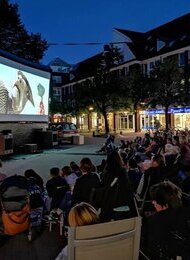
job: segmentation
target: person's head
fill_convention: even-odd
[[[71,160],[70,165],[71,169],[74,165],[77,165],[73,160],[72,162]]]
[[[157,154],[152,157],[152,162],[151,166],[154,167],[164,167],[165,165],[165,161],[163,156],[159,154]]]
[[[152,201],[153,204],[157,212],[164,210],[168,208],[178,208],[182,206],[182,199],[181,201],[182,194],[181,190],[176,185],[171,182],[167,180],[166,181],[153,185],[150,189],[150,194]]]
[[[62,172],[61,175],[63,176],[67,176],[71,174],[71,168],[69,166],[65,166],[62,168]]]
[[[80,162],[80,168],[83,174],[84,173],[89,173],[93,171],[93,167],[94,167],[91,160],[88,158],[83,158]]]
[[[121,145],[125,145],[125,141],[124,140],[120,140],[121,144]]]
[[[107,157],[107,165],[119,166],[121,167],[123,166],[123,162],[122,158],[118,152],[116,151],[112,151],[112,153],[108,154]]]
[[[24,172],[24,176],[27,178],[32,178],[30,177],[36,178],[40,177],[39,176],[33,169],[29,169]]]
[[[56,167],[54,167],[50,169],[50,175],[51,177],[55,177],[59,176],[60,172],[60,169]]]
[[[168,144],[165,145],[165,152],[169,154],[177,154],[178,152],[177,148],[173,145],[168,143]]]
[[[135,157],[134,158],[137,164],[142,162],[142,160],[140,156],[141,155],[135,155]]]
[[[188,143],[188,139],[186,135],[181,135],[180,134],[179,139],[180,144],[187,144]]]
[[[174,143],[172,142],[172,138],[170,137],[168,137],[166,141],[168,145],[169,144],[170,144]]]
[[[150,134],[149,133],[145,133],[144,137],[145,135],[145,138],[150,138]]]
[[[76,205],[72,208],[71,209],[69,213],[68,220],[70,226],[73,227],[79,226],[90,225],[99,223],[99,217],[97,212],[95,208],[89,204],[84,202],[82,202]]]
[[[128,161],[128,165],[130,169],[132,169],[137,168],[137,164],[136,161],[132,158]]]
[[[174,137],[173,135],[173,143],[177,145],[179,144],[179,136],[175,135]]]
[[[71,165],[70,166],[72,171],[77,172],[75,171],[80,171],[80,169],[78,165],[77,164],[73,164]]]

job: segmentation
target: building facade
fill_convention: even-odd
[[[178,66],[183,68],[190,66],[190,33],[189,29],[190,19],[190,12],[188,14],[146,32],[137,32],[129,30],[115,28],[113,31],[113,37],[114,47],[120,48],[123,58],[123,63],[118,66],[113,68],[112,70],[117,70],[119,74],[127,77],[130,68],[136,64],[138,64],[143,72],[149,75],[155,65],[160,63],[169,57],[175,57],[178,61]],[[156,109],[149,110],[139,107],[138,116],[138,121],[135,120],[134,111],[116,111],[107,115],[109,122],[110,130],[115,132],[140,130],[158,128],[158,126],[165,128],[165,119],[164,110],[159,107]],[[79,63],[73,79],[69,83],[62,85],[63,94],[64,100],[69,100],[72,96],[72,94],[77,86],[77,83],[93,77],[93,63],[97,62],[98,55],[97,55]],[[170,116],[170,127],[173,127],[181,129],[186,128],[190,128],[190,114],[189,107],[179,107],[177,108],[171,107],[169,112]],[[101,115],[92,109],[89,113],[80,115],[77,121],[81,130],[93,130],[98,129],[102,130],[104,127],[104,121]],[[134,126],[138,123],[138,127]]]

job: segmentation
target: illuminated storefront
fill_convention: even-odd
[[[164,109],[149,109],[151,110],[140,111],[140,128],[141,130],[158,129],[164,129],[165,127],[165,118]],[[170,126],[171,128],[180,129],[186,129],[184,128],[190,129],[190,107],[183,107],[179,108],[170,108],[168,112],[170,114],[171,122]]]

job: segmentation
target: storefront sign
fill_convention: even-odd
[[[190,113],[190,107],[182,107],[180,108],[172,108],[168,110],[168,113],[174,113],[172,114],[179,113]],[[145,110],[145,114],[150,115],[159,114],[163,114],[165,113],[164,109],[154,109],[150,110]]]
[[[154,109],[152,110],[145,110],[145,114],[149,115],[154,114],[163,114],[164,112],[164,110],[162,109]]]

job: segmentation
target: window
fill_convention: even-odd
[[[185,64],[186,59],[186,55],[185,54],[187,53],[184,52],[182,53],[180,53],[179,56],[179,66],[184,66]]]
[[[52,80],[57,83],[62,83],[62,81],[61,76],[52,76]]]
[[[129,71],[129,67],[123,67],[123,76],[124,76],[128,75]]]
[[[170,41],[168,46],[171,47],[174,45],[175,41],[176,40],[171,40],[173,41]]]
[[[143,64],[142,67],[143,65],[143,74],[147,74],[147,64]]]
[[[165,45],[165,42],[161,40],[158,40],[157,38],[157,51],[161,50]]]
[[[161,62],[160,60],[156,60],[155,63],[156,66],[159,66]]]

